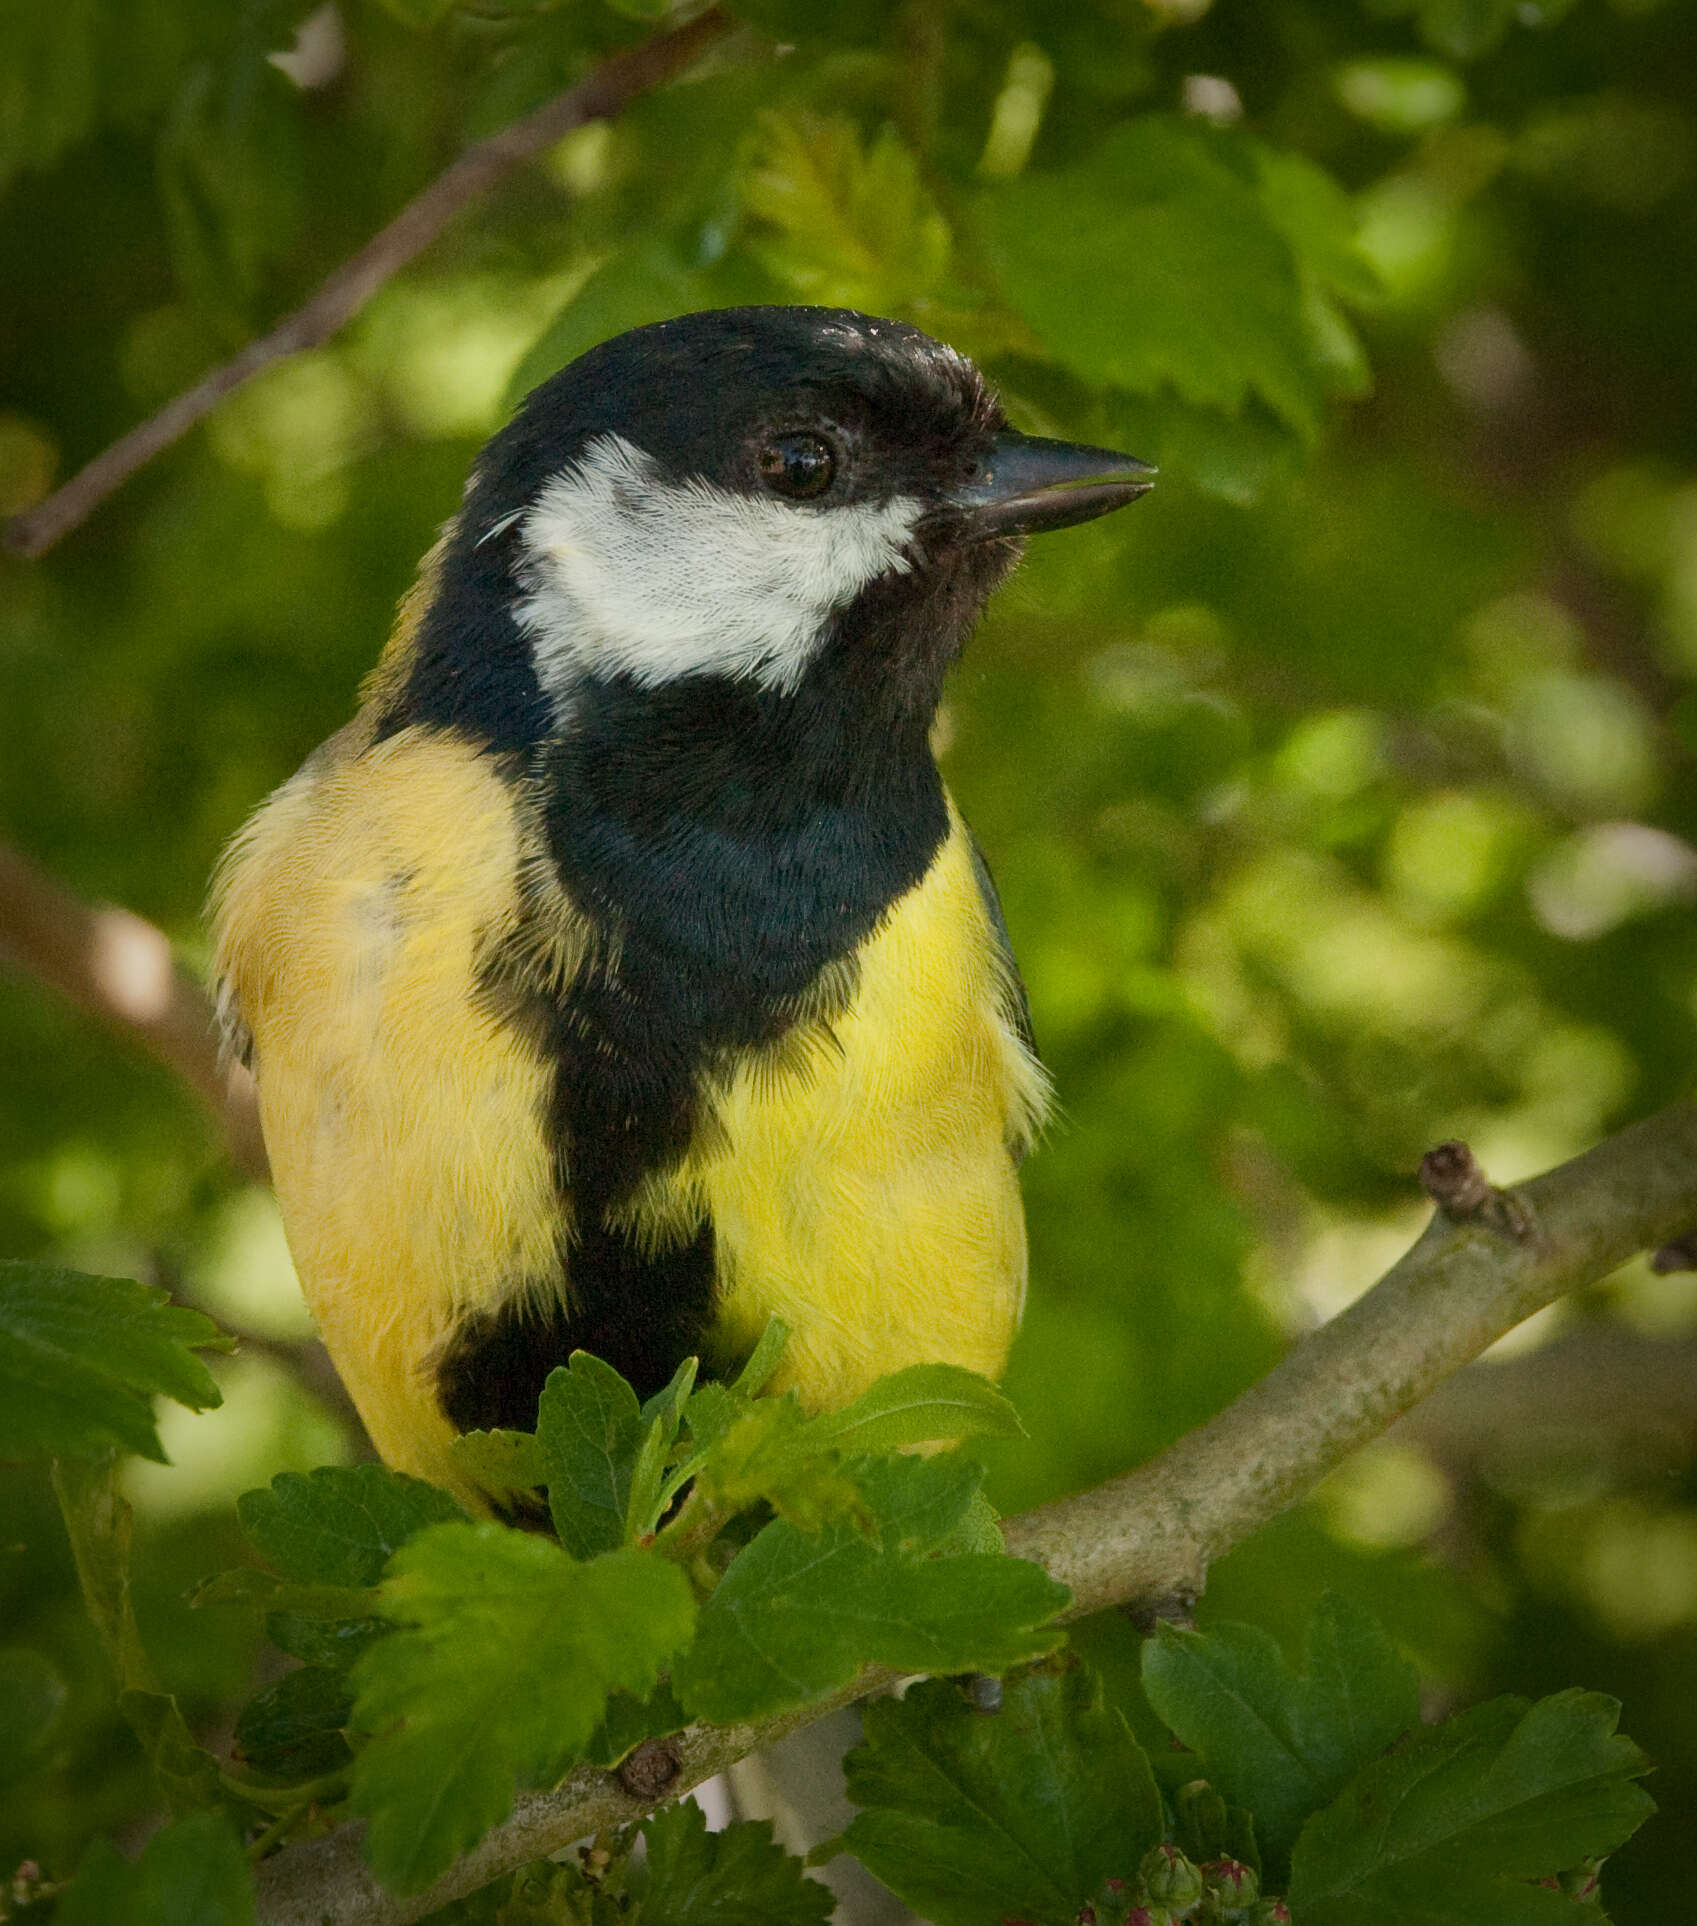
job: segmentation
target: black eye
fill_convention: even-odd
[[[836,474],[837,458],[829,442],[817,434],[797,433],[777,437],[763,444],[758,452],[757,463],[762,478],[773,491],[792,499],[809,500],[822,495],[830,486]]]

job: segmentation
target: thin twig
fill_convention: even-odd
[[[1697,1218],[1697,1107],[1682,1106],[1635,1126],[1514,1192],[1522,1215],[1513,1229],[1438,1215],[1410,1251],[1361,1299],[1295,1348],[1274,1370],[1209,1423],[1130,1475],[1006,1522],[1008,1550],[1037,1561],[1073,1591],[1072,1615],[1181,1597],[1199,1589],[1209,1563],[1310,1491],[1335,1466],[1516,1324],[1560,1296],[1600,1279],[1638,1251],[1658,1247]],[[520,1796],[512,1815],[425,1894],[403,1901],[379,1888],[362,1862],[359,1824],[286,1849],[259,1867],[259,1916],[266,1926],[404,1926],[523,1863],[648,1809],[609,1773],[582,1766],[552,1790]],[[673,1741],[680,1767],[667,1792],[681,1792],[826,1712],[891,1683],[892,1674],[870,1668],[828,1701],[762,1724],[723,1729],[692,1725]]]
[[[248,1174],[264,1180],[269,1175],[251,1077],[239,1065],[220,1062],[215,1016],[205,992],[173,958],[165,933],[132,912],[111,906],[85,904],[16,852],[0,844],[0,956],[134,1039],[184,1080],[221,1123],[234,1161]]]
[[[30,558],[45,553],[138,469],[182,436],[229,393],[273,363],[328,340],[394,275],[434,241],[457,215],[516,166],[544,150],[581,125],[615,115],[636,98],[681,71],[730,28],[730,17],[718,6],[609,58],[581,81],[533,112],[468,149],[352,257],[337,268],[302,307],[112,444],[44,501],[6,523],[0,544]]]

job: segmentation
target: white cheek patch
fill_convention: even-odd
[[[911,498],[825,508],[736,494],[706,482],[671,483],[659,480],[651,457],[620,436],[594,439],[574,467],[548,484],[520,525],[528,560],[522,578],[528,591],[515,613],[531,639],[540,678],[558,703],[569,701],[572,686],[583,673],[624,674],[649,687],[703,672],[752,680],[779,691],[793,690],[806,671],[827,618],[879,575],[912,567],[906,547],[922,504]]]

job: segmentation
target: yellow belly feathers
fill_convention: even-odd
[[[552,1069],[479,996],[479,962],[519,924],[523,864],[526,949],[561,982],[582,959],[585,930],[548,876],[513,785],[488,757],[457,736],[413,728],[372,746],[352,730],[335,739],[261,809],[232,853],[218,890],[219,968],[253,1040],[263,1125],[296,1267],[332,1357],[384,1458],[479,1503],[447,1455],[452,1430],[435,1401],[434,1363],[456,1318],[501,1303],[520,1279],[555,1275],[563,1219],[544,1125]],[[1043,1115],[1045,1080],[1012,1028],[1009,975],[977,885],[968,838],[951,805],[951,833],[924,879],[893,906],[860,951],[856,994],[813,1048],[745,1057],[714,1092],[713,1117],[678,1164],[647,1178],[624,1217],[657,1243],[710,1215],[718,1264],[718,1330],[728,1348],[750,1343],[773,1313],[793,1331],[780,1378],[815,1409],[843,1404],[880,1374],[918,1360],[949,1360],[993,1376],[1002,1368],[1025,1294],[1025,1235],[1010,1146],[1023,1147]]]

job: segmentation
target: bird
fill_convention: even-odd
[[[280,1212],[302,1286],[328,1351],[382,1458],[490,1511],[453,1444],[464,1431],[533,1427],[548,1372],[588,1350],[649,1396],[691,1355],[710,1373],[734,1371],[774,1316],[789,1328],[774,1388],[815,1412],[842,1408],[888,1371],[937,1360],[998,1377],[1023,1309],[1028,1261],[1017,1171],[1050,1099],[991,872],[942,780],[931,745],[945,674],[1029,535],[1082,523],[1142,496],[1155,471],[1121,452],[1020,434],[971,360],[910,325],[842,309],[771,306],[689,313],[605,340],[540,384],[485,446],[346,724],[261,805],[229,847],[213,885],[214,966],[227,1045],[252,1069]]]

